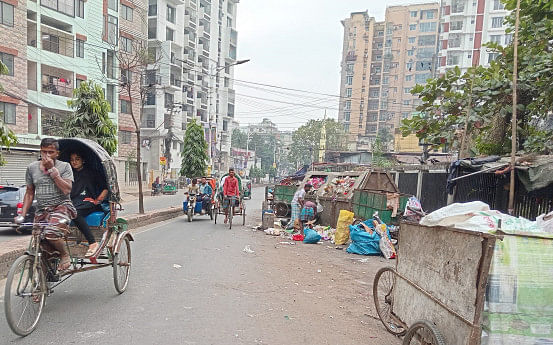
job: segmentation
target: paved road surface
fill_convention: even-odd
[[[132,245],[133,265],[129,288],[124,294],[118,295],[113,286],[111,269],[107,268],[76,275],[57,288],[53,296],[48,298],[43,316],[37,330],[26,338],[20,339],[11,333],[6,323],[4,313],[0,312],[0,344],[160,344],[330,344],[399,345],[401,341],[385,332],[374,316],[370,295],[371,279],[377,269],[387,262],[374,256],[369,263],[359,262],[346,253],[325,245],[282,245],[279,239],[241,226],[230,230],[221,224],[215,225],[205,217],[199,217],[189,224],[182,216],[166,222],[143,228]],[[242,250],[249,244],[254,253],[247,253]],[[257,197],[249,203],[260,203]],[[0,310],[4,307],[0,299]]]

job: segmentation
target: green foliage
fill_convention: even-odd
[[[371,165],[382,168],[388,168],[394,166],[393,162],[385,157],[385,152],[387,152],[389,148],[388,146],[393,137],[388,129],[383,128],[379,131],[375,140],[372,145],[372,160]]]
[[[12,146],[16,145],[18,141],[16,136],[13,131],[8,128],[4,123],[3,118],[3,114],[4,113],[0,112],[0,166],[2,166],[6,163],[2,155],[1,148],[8,148],[8,149]],[[0,61],[0,75],[5,75],[9,73],[7,66]],[[4,90],[0,83],[0,93]]]
[[[201,125],[194,120],[188,123],[184,138],[183,150],[181,154],[182,160],[180,175],[191,178],[204,176],[207,169],[207,163],[208,157],[207,152],[208,146],[204,136],[204,131]]]
[[[78,137],[90,139],[99,143],[111,156],[117,149],[117,128],[115,123],[110,119],[108,114],[111,110],[109,102],[105,99],[103,91],[100,85],[83,81],[78,88],[73,91],[73,99],[67,101],[68,106],[75,110],[73,116],[68,116],[64,121],[60,135],[67,137]]]
[[[264,172],[259,168],[255,167],[252,167],[250,170],[249,174],[250,178],[261,178],[265,176]]]
[[[246,149],[247,145],[247,133],[246,133],[238,128],[234,128],[232,133],[231,140],[231,144],[232,148],[242,149]]]
[[[292,138],[293,142],[290,149],[289,160],[294,163],[302,165],[311,163],[312,156],[316,160],[318,157],[318,153],[323,123],[325,123],[326,135],[326,150],[333,151],[343,150],[345,147],[345,136],[342,125],[333,119],[326,119],[324,120],[311,120],[306,124],[298,128],[293,134]]]
[[[417,109],[421,115],[402,121],[401,128],[403,135],[416,134],[419,139],[430,144],[435,148],[446,146],[459,149],[464,133],[467,109],[470,109],[468,118],[467,137],[469,151],[475,154],[505,154],[510,152],[512,105],[512,78],[514,58],[514,47],[512,43],[505,47],[490,43],[487,48],[495,51],[500,55],[488,68],[476,67],[463,74],[456,68],[430,81],[425,86],[417,85],[411,92],[418,95],[423,102]],[[553,104],[553,94],[550,90],[553,83],[553,53],[547,51],[547,42],[553,38],[553,0],[521,0],[518,60],[517,115],[517,136],[518,148],[528,152],[550,153],[548,138],[553,137],[553,132],[545,120]],[[506,0],[506,7],[512,11],[516,5],[516,0]],[[514,29],[515,11],[506,20]]]

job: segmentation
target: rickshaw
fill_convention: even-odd
[[[167,179],[163,182],[162,193],[163,194],[169,194],[174,195],[176,194],[178,190],[177,185],[177,181],[174,179]]]
[[[246,207],[243,201],[243,186],[242,179],[238,175],[234,175],[238,180],[240,195],[240,197],[238,198],[233,197],[230,203],[228,216],[229,229],[233,228],[232,227],[233,216],[242,216],[242,225],[245,225],[246,213]],[[225,215],[223,207],[223,188],[224,178],[228,176],[228,174],[224,174],[221,178],[218,185],[213,212],[215,224],[217,224],[217,219],[218,215]]]
[[[251,199],[252,187],[251,180],[247,179],[243,179],[243,195],[244,199],[252,200]]]
[[[95,212],[89,215],[86,220],[99,244],[98,248],[92,256],[84,257],[88,247],[80,243],[85,241],[84,237],[76,227],[71,226],[69,235],[65,239],[66,247],[71,259],[71,267],[61,272],[57,270],[60,260],[59,253],[48,250],[49,243],[41,239],[40,235],[44,227],[54,225],[46,223],[27,223],[22,225],[33,227],[32,235],[28,248],[24,254],[15,260],[8,273],[5,287],[4,306],[7,321],[12,331],[20,336],[26,336],[36,329],[45,304],[46,297],[53,293],[55,288],[76,273],[107,267],[112,267],[115,288],[120,295],[127,289],[131,265],[131,253],[130,242],[134,240],[127,228],[127,221],[117,217],[117,206],[120,201],[120,195],[115,166],[108,153],[96,142],[86,139],[59,139],[60,153],[60,160],[69,162],[70,153],[79,152],[86,162],[85,169],[91,169],[95,176],[105,180],[110,193],[102,205],[103,212]]]
[[[188,223],[192,221],[194,215],[209,215],[211,220],[213,220],[213,206],[216,193],[216,182],[214,178],[209,177],[205,177],[208,183],[211,187],[213,191],[211,195],[211,203],[206,208],[206,212],[202,214],[203,206],[203,201],[197,201],[197,195],[194,194],[190,195],[187,191],[185,194],[185,198],[183,202],[183,211],[187,215]]]

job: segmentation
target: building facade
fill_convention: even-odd
[[[234,114],[233,65],[236,61],[237,40],[236,21],[236,12],[238,0],[150,0],[148,11],[148,46],[151,54],[156,57],[156,61],[147,72],[146,83],[154,86],[147,97],[143,115],[142,130],[144,152],[143,157],[149,168],[173,176],[177,175],[181,165],[180,151],[182,152],[183,137],[187,122],[195,120],[204,127],[209,149],[210,165],[217,170],[225,170],[230,163],[230,143]],[[159,157],[166,157],[167,165],[162,167],[159,163]]]
[[[506,26],[505,18],[509,13],[500,0],[442,0],[441,7],[441,29],[439,49],[439,72],[443,73],[456,66],[460,67],[462,72],[466,72],[469,67],[481,65],[486,66],[497,57],[496,53],[485,47],[483,45],[489,42],[494,42],[504,46],[508,45],[512,39],[512,35],[506,33]]]
[[[385,21],[378,22],[366,12],[355,12],[347,19],[343,21],[344,35],[340,92],[339,119],[348,135],[348,150],[370,150],[378,134],[389,139],[387,143],[389,149],[393,149],[393,135],[398,130],[401,119],[408,118],[414,115],[418,100],[410,92],[414,85],[422,84],[435,75],[437,64],[437,48],[439,24],[439,3],[429,3],[404,6],[387,7]]]

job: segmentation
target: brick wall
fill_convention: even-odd
[[[27,39],[26,0],[12,0],[7,3],[16,5],[14,9],[14,27],[0,25],[0,52],[8,53],[14,55],[14,76],[0,76],[0,83],[8,95],[12,95],[15,97],[7,97],[5,94],[0,97],[0,101],[16,104],[16,124],[7,126],[17,134],[25,134],[28,130],[28,104],[17,98],[27,99],[27,64],[26,47]]]

